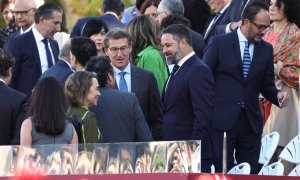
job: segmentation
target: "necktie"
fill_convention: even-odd
[[[208,28],[204,36],[204,39],[206,39],[212,28],[212,27],[218,18],[221,14],[220,12],[217,12],[214,17],[212,21],[210,22],[212,22]]]
[[[46,38],[41,41],[44,43],[46,52],[47,60],[48,64],[48,68],[49,68],[54,65],[53,64],[52,58],[48,44],[48,38],[47,40]]]
[[[243,64],[243,73],[244,79],[246,79],[250,68],[251,63],[251,59],[249,51],[249,45],[251,44],[246,41],[245,44],[244,54],[243,61],[242,66]]]
[[[126,73],[127,72],[121,71],[123,72],[119,72],[120,79],[119,82],[119,90],[124,92],[128,92],[128,87],[126,81],[124,77]]]
[[[169,78],[166,88],[168,88],[169,85],[175,75],[175,73],[176,73],[180,66],[176,64],[175,64]]]

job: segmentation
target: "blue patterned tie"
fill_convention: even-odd
[[[245,47],[244,52],[243,61],[242,66],[243,64],[243,73],[244,79],[246,79],[250,68],[251,62],[251,57],[249,51],[249,45],[251,44],[246,41],[245,43]]]
[[[44,38],[46,39],[44,39],[41,41],[45,44],[46,56],[47,56],[48,68],[52,67],[53,65],[52,57],[50,51],[48,44],[48,39]]]
[[[119,73],[120,78],[119,85],[119,90],[124,92],[128,92],[128,87],[126,81],[124,77],[126,73],[127,72],[122,71],[120,72]]]

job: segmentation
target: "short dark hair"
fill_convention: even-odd
[[[135,0],[135,5],[138,10],[142,9],[141,8],[141,7],[145,1],[146,0]]]
[[[39,22],[40,17],[45,17],[47,19],[51,19],[54,11],[61,12],[59,13],[63,14],[63,12],[62,8],[58,5],[54,3],[45,3],[45,4],[39,7],[35,13],[35,18],[34,16],[35,22],[37,25]]]
[[[280,9],[282,6],[282,4],[284,8],[283,9],[284,14],[289,22],[293,23],[297,23],[300,19],[300,14],[298,12],[300,8],[300,4],[299,0],[276,0],[276,4],[275,4],[278,9]]]
[[[64,130],[66,125],[67,116],[66,115],[66,105],[64,93],[63,89],[59,81],[55,77],[49,76],[40,79],[37,83],[34,89],[30,99],[29,115],[32,116],[33,123],[37,131],[38,132],[43,133],[54,136],[61,134]]]
[[[68,102],[70,106],[79,107],[83,106],[89,92],[89,90],[92,85],[92,78],[97,78],[96,74],[90,72],[84,71],[77,71],[69,76],[66,81],[65,84],[65,95]]]
[[[2,0],[1,3],[1,14],[3,12],[4,8],[10,4],[11,2],[12,4],[12,0]]]
[[[81,36],[87,37],[91,38],[89,37],[95,34],[98,34],[103,28],[106,33],[108,32],[108,29],[106,25],[101,19],[97,18],[93,18],[89,20],[88,20],[84,26],[82,32],[81,31]]]
[[[108,83],[107,80],[108,75],[111,74],[113,77],[114,73],[113,68],[110,62],[110,61],[109,57],[102,55],[100,56],[92,57],[88,63],[87,63],[86,67],[86,71],[93,72],[95,72],[97,75],[97,79],[99,83],[100,87],[104,87],[107,86]]]
[[[262,10],[264,10],[268,11],[268,8],[266,4],[262,2],[257,1],[253,1],[255,2],[250,3],[245,9],[242,15],[242,22],[246,19],[251,20],[249,21],[253,21],[258,13]]]
[[[191,25],[190,20],[189,20],[186,18],[180,15],[172,14],[170,15],[166,16],[168,17],[163,18],[161,22],[160,27],[161,30],[166,28],[171,25],[176,24],[181,24],[187,27],[190,27]]]
[[[103,0],[103,3],[102,8],[104,13],[108,11],[114,12],[118,15],[122,15],[120,14],[123,13],[125,8],[124,3],[123,4],[122,0]]]
[[[193,45],[192,44],[191,34],[188,28],[183,25],[179,24],[173,24],[175,25],[171,25],[166,28],[167,29],[162,30],[161,35],[164,34],[168,33],[173,35],[173,38],[178,41],[183,40],[181,39],[186,39],[186,40],[189,45]]]
[[[9,69],[13,67],[14,66],[15,60],[11,54],[7,51],[1,48],[0,49],[0,76],[3,77],[7,77],[9,74]]]
[[[75,57],[78,62],[83,66],[87,65],[86,64],[92,56],[96,56],[97,55],[97,51],[95,43],[89,38],[85,37],[75,37],[71,39],[71,52]]]
[[[126,38],[128,40],[128,44],[131,45],[132,41],[130,36],[128,32],[126,30],[118,28],[115,28],[111,30],[105,35],[104,40],[104,48],[108,48],[109,46],[109,40],[111,39],[116,40]]]

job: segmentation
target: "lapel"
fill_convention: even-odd
[[[264,49],[259,47],[261,46],[261,42],[255,42],[254,45],[254,50],[252,59],[248,75],[246,79],[246,81],[250,81],[253,76],[255,68],[258,65],[259,61],[259,54],[263,53],[261,51],[261,49]]]
[[[55,40],[51,39],[49,39],[49,42],[51,47],[55,62],[59,61],[58,60],[59,49],[57,47],[55,43],[56,43]]]
[[[237,74],[240,80],[240,81],[244,81],[243,75],[242,60],[240,49],[239,41],[237,33],[237,30],[236,30],[232,33],[231,34],[233,39],[232,43],[234,52],[235,58],[232,58],[232,60],[236,60],[239,66],[238,65],[239,71],[238,69],[238,74]]]
[[[140,80],[139,82],[140,73],[138,69],[138,68],[131,64],[130,63],[131,71],[131,92],[137,92],[139,88],[139,86]]]
[[[38,50],[34,35],[33,34],[32,30],[31,30],[27,33],[23,34],[24,37],[25,35],[27,39],[26,42],[23,43],[28,43],[28,47],[30,47],[32,51],[31,53],[32,53],[34,57],[34,61],[35,60],[38,67],[40,73],[42,74],[40,59]]]
[[[167,102],[170,97],[172,97],[172,94],[174,94],[178,88],[179,87],[175,87],[179,85],[180,85],[183,77],[184,77],[185,73],[187,73],[190,67],[197,59],[195,54],[184,63],[178,70],[173,78],[169,81],[167,89],[165,93],[165,97],[164,102]]]

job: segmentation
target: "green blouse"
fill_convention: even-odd
[[[154,75],[156,79],[158,86],[158,88],[161,95],[164,87],[164,85],[168,77],[167,67],[163,60],[163,59],[159,51],[152,46],[150,45],[143,50],[137,55],[138,57],[136,61],[135,60],[135,65],[146,70],[151,71]]]

